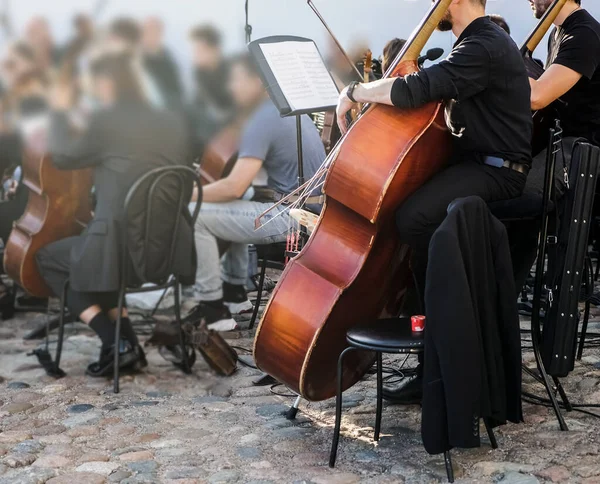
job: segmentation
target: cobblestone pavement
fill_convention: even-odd
[[[113,395],[109,381],[85,377],[83,368],[98,355],[97,339],[82,325],[69,330],[62,366],[69,376],[57,381],[47,376],[34,359],[25,355],[40,343],[23,341],[25,332],[44,320],[41,315],[22,315],[0,326],[0,484],[67,483],[241,483],[418,483],[446,481],[442,457],[425,453],[420,438],[420,407],[387,406],[384,410],[382,437],[378,445],[373,442],[375,386],[372,376],[347,392],[340,450],[336,470],[327,467],[333,424],[333,401],[302,404],[297,419],[291,423],[282,416],[293,398],[274,395],[269,387],[253,387],[258,371],[243,366],[230,378],[213,377],[203,360],[197,362],[192,376],[185,376],[160,357],[154,348],[149,351],[149,366],[143,374],[123,377],[120,395]],[[525,424],[504,426],[496,431],[500,448],[494,451],[484,437],[481,448],[452,451],[458,483],[492,482],[528,484],[542,482],[600,483],[600,420],[575,411],[566,415],[570,431],[560,433],[555,416],[547,408],[525,404]],[[600,351],[590,347],[572,375],[564,383],[573,402],[600,403]],[[248,330],[227,335],[232,344],[249,350],[253,338]],[[543,396],[542,388],[526,378],[526,388]],[[532,365],[531,354],[524,358]],[[598,324],[593,324],[591,330],[598,331]],[[274,390],[286,394],[284,388]]]

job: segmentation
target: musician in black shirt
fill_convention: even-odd
[[[563,149],[558,151],[555,169],[555,194],[559,199],[564,195],[566,188],[566,172],[570,164],[572,151],[575,141],[579,138],[583,138],[600,147],[600,23],[581,7],[581,0],[569,0],[562,9],[554,22],[555,27],[550,34],[547,60],[544,74],[537,80],[530,79],[532,89],[531,106],[534,111],[552,105],[564,131],[563,138]],[[517,289],[523,286],[536,257],[539,227],[524,223],[515,225],[509,229]],[[534,157],[532,169],[526,184],[525,192],[539,195],[543,194],[543,189],[546,159],[546,149]],[[541,18],[553,2],[551,0],[528,0],[537,18]]]
[[[345,114],[354,106],[353,102],[386,104],[404,108],[415,108],[433,101],[445,101],[447,123],[454,140],[454,162],[446,169],[435,176],[406,200],[396,213],[397,228],[401,240],[413,247],[412,267],[423,302],[428,247],[431,237],[446,215],[447,207],[454,199],[474,195],[489,201],[515,198],[522,194],[531,161],[532,118],[529,105],[530,88],[523,60],[517,47],[507,33],[485,16],[485,0],[461,0],[451,4],[445,18],[439,25],[439,30],[452,30],[458,39],[449,56],[438,64],[402,78],[390,78],[366,84],[352,84],[342,91],[337,107],[338,122],[342,130],[346,130]],[[411,386],[415,399],[420,398],[421,383],[418,378]],[[406,403],[405,395],[387,392],[387,396]]]
[[[532,94],[531,103],[533,111],[545,108],[553,103],[564,132],[565,159],[563,164],[562,156],[557,162],[556,185],[558,197],[563,195],[564,189],[563,165],[568,166],[573,143],[577,138],[582,137],[594,144],[600,146],[600,23],[581,7],[581,0],[569,0],[563,8],[554,23],[555,27],[550,35],[546,71],[537,81],[531,79]],[[545,160],[545,151],[535,157],[533,169],[528,181],[526,191],[541,193],[542,189]],[[552,3],[552,0],[528,0],[537,18],[541,18]]]

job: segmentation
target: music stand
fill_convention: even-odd
[[[339,93],[334,81],[314,41],[310,39],[296,36],[272,36],[259,39],[250,43],[248,47],[269,96],[282,117],[296,116],[296,122],[298,159],[298,186],[305,184],[303,161],[301,118],[303,114],[310,114],[327,111],[336,107]]]

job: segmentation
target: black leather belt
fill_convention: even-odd
[[[488,156],[484,159],[484,164],[495,167],[500,168],[508,168],[523,174],[528,175],[530,168],[529,166],[522,163],[512,162],[498,157]]]

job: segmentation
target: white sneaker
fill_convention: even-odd
[[[230,318],[231,319],[223,319],[207,325],[208,329],[213,330],[219,332],[223,332],[232,331],[238,329],[237,323],[234,319]]]
[[[216,308],[204,303],[200,303],[182,320],[185,322],[189,322],[196,325],[200,324],[201,321],[205,321],[207,328],[221,332],[234,330],[238,328],[236,321],[232,317],[230,311],[225,307]]]
[[[232,315],[239,315],[247,313],[251,313],[253,311],[254,307],[250,300],[246,299],[248,300],[239,303],[233,302],[224,302],[224,305],[228,308]]]

